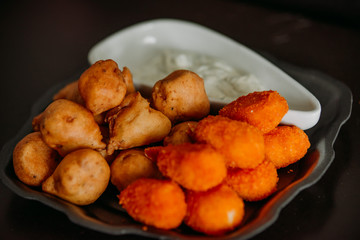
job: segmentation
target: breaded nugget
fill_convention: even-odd
[[[21,140],[17,144],[14,149],[13,154],[13,165],[15,173],[19,179],[19,180],[28,185],[33,186],[40,186],[44,180],[45,180],[52,174],[59,162],[58,159],[59,158],[57,152],[46,145],[46,144],[42,139],[40,132],[34,132],[27,135]]]
[[[297,161],[303,157],[306,153],[310,145],[308,137],[304,131],[299,128],[295,126],[279,126],[268,133],[264,135],[265,145],[265,158],[274,163],[275,167],[279,169],[287,166]]]
[[[171,121],[163,114],[161,112],[151,108],[149,102],[144,98],[143,98],[139,92],[128,94],[123,102],[117,107],[111,110],[107,113],[106,120],[109,124],[110,138],[107,148],[108,154],[112,154],[114,150],[122,150],[162,141],[165,136],[167,136],[171,129]]]
[[[116,62],[112,60],[100,60],[95,63],[91,66],[87,70],[83,72],[78,81],[78,88],[81,96],[85,103],[86,108],[90,110],[94,115],[97,115],[108,110],[117,106],[122,102],[124,98],[126,93],[127,87],[121,72]]]
[[[185,195],[181,188],[175,183],[170,180],[162,180],[142,178],[137,180],[129,185],[126,189],[121,192],[119,196],[119,202],[132,218],[147,225],[154,226],[163,229],[170,229],[178,227],[181,223],[186,213]]]
[[[244,121],[260,129],[264,133],[268,132],[273,129],[279,124],[283,117],[288,111],[288,106],[287,102],[278,92],[269,90],[271,91],[254,92],[249,94],[245,96],[242,96],[220,109],[219,114],[226,117],[236,120]]]
[[[107,146],[102,141],[102,136],[99,127],[95,121],[93,116],[90,111],[78,104],[69,100],[64,99],[60,99],[51,103],[44,111],[40,121],[40,129],[43,139],[48,146],[58,151],[61,156],[64,156],[71,151],[82,148],[103,149]]]
[[[176,126],[173,126],[169,134],[165,137],[163,141],[163,145],[166,146],[172,144],[172,145],[176,145],[188,142],[190,143],[193,142],[192,136],[197,124],[197,122],[193,121],[187,121],[174,125]]]
[[[87,205],[93,203],[100,197],[107,187],[110,179],[110,167],[106,161],[99,152],[91,149],[82,149],[72,152],[65,156],[53,173],[48,179],[43,182],[42,186],[42,190],[48,193],[52,194],[77,205]]]
[[[111,171],[111,181],[114,186],[116,186],[119,191],[121,191],[127,187],[131,183],[140,178],[159,178],[161,175],[155,163],[145,156],[143,149],[128,149],[120,152],[112,163],[110,167]]]
[[[264,141],[262,132],[256,128],[244,122],[233,120],[219,115],[215,116],[210,115],[199,122],[195,130],[194,135],[195,140],[199,142],[204,142],[209,144],[215,148],[219,152],[225,156],[226,164],[229,167],[250,168],[254,168],[260,164],[264,159],[265,155],[264,150]]]
[[[164,114],[174,123],[191,120],[198,120],[209,114],[210,108],[210,103],[204,87],[204,81],[196,73],[186,70],[177,70],[172,73],[162,80],[155,83],[152,90],[152,104],[154,108],[160,111]]]
[[[222,182],[226,175],[226,171],[225,162],[223,156],[212,148],[210,145],[204,144],[197,144],[183,143],[185,144],[171,145],[160,148],[156,160],[158,168],[163,175],[169,177],[181,185],[185,188],[198,191],[203,191],[215,186]]]
[[[219,235],[231,230],[240,224],[244,216],[244,202],[231,188],[222,184],[203,192],[189,191],[186,192],[187,213],[184,222],[193,229],[200,232],[210,235]]]
[[[225,182],[227,184],[233,189],[237,192],[240,197],[247,201],[258,201],[263,199],[269,196],[276,191],[277,184],[278,180],[278,176],[277,171],[273,163],[266,160],[254,169],[240,169],[238,168],[228,169],[228,173]]]

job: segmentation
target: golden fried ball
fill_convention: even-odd
[[[169,134],[164,138],[163,143],[164,146],[170,145],[176,145],[188,142],[190,143],[193,142],[192,135],[196,127],[197,123],[198,122],[192,121],[188,121],[180,123],[179,123],[172,127],[172,128]]]
[[[160,172],[157,168],[155,163],[145,156],[144,150],[140,149],[128,149],[120,152],[112,163],[110,167],[111,171],[111,181],[113,185],[117,187],[118,190],[121,191],[127,187],[131,183],[140,178],[157,178],[161,176]]]
[[[193,229],[200,232],[210,235],[219,235],[232,230],[240,224],[244,216],[244,202],[231,188],[222,184],[203,192],[189,191],[186,192],[187,213],[184,222]]]
[[[40,129],[43,139],[47,145],[56,150],[63,156],[70,152],[82,148],[103,149],[107,146],[102,141],[102,136],[99,127],[95,121],[93,115],[86,109],[77,103],[64,99],[60,99],[51,103],[44,111],[40,121]]]
[[[95,115],[97,115],[110,109],[120,104],[124,98],[126,94],[127,87],[121,72],[116,62],[112,60],[99,60],[87,69],[80,77],[78,82],[78,86],[80,94],[85,103],[86,107]]]
[[[14,149],[13,154],[13,166],[16,174],[19,179],[24,183],[31,186],[40,186],[44,180],[48,178],[52,174],[59,162],[58,159],[58,155],[56,151],[47,146],[43,140],[40,132],[34,132],[27,135],[21,140],[17,144]]]
[[[91,149],[81,149],[70,153],[65,156],[53,173],[42,185],[42,191],[52,194],[77,205],[87,205],[96,201],[106,189],[108,185],[110,177],[110,167],[106,161],[99,152]]]
[[[155,83],[152,90],[152,103],[155,109],[159,110],[164,114],[174,123],[182,121],[194,120],[198,120],[209,114],[210,108],[210,103],[207,95],[205,91],[204,82],[196,73],[186,70],[177,70],[172,73],[162,80]]]

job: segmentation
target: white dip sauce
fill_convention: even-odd
[[[186,69],[194,72],[204,79],[205,87],[208,96],[210,100],[217,100],[223,102],[229,102],[235,100],[240,96],[245,95],[251,92],[265,90],[264,86],[261,85],[256,77],[250,73],[246,73],[232,67],[228,64],[221,60],[213,57],[192,52],[187,52],[176,50],[165,50],[142,66],[133,70],[134,79],[137,83],[141,83],[153,86],[157,81],[162,79],[174,71],[180,69]]]

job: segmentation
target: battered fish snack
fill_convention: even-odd
[[[90,149],[81,149],[68,154],[60,163],[54,172],[42,185],[42,190],[48,193],[52,194],[77,205],[87,205],[96,201],[106,189],[110,178],[110,168],[104,158],[97,151]]]
[[[197,144],[183,143],[185,144],[171,145],[160,148],[156,159],[157,165],[161,173],[175,181],[185,188],[198,191],[204,191],[221,183],[226,175],[226,171],[225,162],[223,156],[212,148],[210,145],[204,144]]]
[[[225,106],[219,111],[219,115],[227,117],[236,120],[244,121],[260,129],[263,133],[267,133],[276,127],[281,121],[283,117],[288,111],[288,105],[285,99],[278,92],[269,90],[271,91],[254,92],[247,95],[239,97],[239,98]]]
[[[174,123],[191,120],[198,120],[209,114],[210,108],[210,103],[205,91],[204,82],[196,73],[186,70],[177,70],[172,73],[162,80],[155,83],[152,90],[152,103],[155,109],[159,110],[164,114]]]
[[[119,194],[119,202],[132,218],[147,225],[154,226],[163,229],[170,229],[178,227],[181,223],[186,213],[186,209],[185,196],[181,188],[175,183],[170,180],[162,180],[141,178],[132,183],[124,190]]]
[[[232,230],[240,224],[244,215],[244,202],[231,188],[222,184],[204,192],[187,191],[186,196],[186,202],[188,207],[186,216],[184,220],[185,224],[197,231],[210,235],[219,235]]]
[[[268,133],[264,135],[265,145],[265,158],[270,161],[273,162],[276,168],[282,168],[296,162],[304,156],[310,146],[310,143],[308,137],[304,131],[299,128],[295,126],[279,126]]]
[[[256,128],[244,122],[233,120],[219,115],[215,116],[211,116],[211,115],[199,121],[194,133],[194,137],[197,142],[207,143],[214,147],[220,153],[225,156],[226,165],[229,167],[250,168],[254,168],[260,164],[265,158],[264,140],[262,132]]]
[[[56,151],[47,146],[45,142],[42,139],[40,132],[34,132],[25,136],[22,140],[18,142],[14,149],[13,154],[13,165],[15,173],[20,181],[30,186],[41,186],[42,182],[50,176],[53,172],[58,164],[58,155]]]
[[[163,114],[161,112],[151,108],[149,102],[141,96],[139,92],[128,94],[123,102],[117,107],[108,112],[105,121],[109,123],[110,139],[107,148],[108,154],[112,154],[114,150],[122,150],[145,145],[157,142],[162,141],[165,136],[167,136],[171,129],[171,121]]]
[[[165,137],[163,141],[163,145],[166,146],[172,144],[172,145],[176,145],[188,142],[190,143],[194,142],[191,136],[192,136],[197,124],[197,122],[193,121],[187,121],[178,124],[173,127],[172,128],[169,134]]]
[[[277,171],[273,163],[266,160],[254,169],[242,169],[236,168],[232,169],[228,169],[228,173],[225,182],[227,184],[242,198],[247,201],[258,201],[266,198],[276,191],[276,188],[278,180],[278,176]]]
[[[69,152],[82,148],[103,149],[107,146],[102,141],[102,136],[99,127],[95,121],[93,115],[86,109],[80,105],[69,100],[64,99],[60,99],[51,103],[44,111],[40,121],[40,129],[44,142],[50,147],[58,151],[61,156],[65,156]]]
[[[161,175],[157,168],[155,163],[145,156],[143,149],[128,149],[120,152],[112,163],[110,167],[111,171],[111,181],[114,186],[116,186],[119,191],[121,191],[127,187],[131,183],[140,178],[159,178]]]
[[[82,74],[79,79],[78,84],[79,91],[81,96],[84,101],[87,108],[95,115],[97,115],[119,105],[123,100],[126,93],[127,87],[122,74],[116,62],[112,60],[100,60],[95,63]]]

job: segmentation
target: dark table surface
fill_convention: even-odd
[[[176,18],[195,22],[216,30],[257,51],[304,69],[314,69],[330,76],[348,85],[353,93],[353,108],[351,117],[342,128],[334,144],[336,157],[324,176],[313,186],[300,192],[281,212],[279,217],[275,223],[253,239],[359,239],[360,229],[358,224],[360,196],[358,188],[360,180],[360,82],[359,78],[360,62],[360,21],[358,15],[359,6],[358,1],[346,1],[348,6],[338,5],[321,7],[320,3],[309,10],[306,5],[283,5],[281,0],[272,5],[270,1],[260,1],[255,5],[248,2],[236,1],[179,1],[175,3],[168,1],[71,1],[67,0],[43,1],[2,1],[0,9],[0,23],[1,85],[0,90],[1,122],[0,147],[13,137],[28,118],[32,104],[50,87],[71,77],[88,67],[87,54],[91,47],[106,36],[123,28],[142,21],[159,18]],[[0,182],[0,239],[137,239],[133,236],[113,236],[100,233],[75,225],[63,214],[38,202],[20,198]]]

